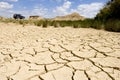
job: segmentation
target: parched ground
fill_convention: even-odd
[[[18,25],[8,25],[0,24],[0,80],[120,80],[120,33],[116,33],[99,30],[91,29],[77,28],[79,29],[69,28],[43,28],[32,26],[27,26],[23,27]]]

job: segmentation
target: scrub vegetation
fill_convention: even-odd
[[[62,21],[48,19],[40,20],[34,20],[18,19],[18,20],[10,18],[5,19],[1,18],[0,17],[0,21],[7,23],[11,22],[23,25],[24,27],[27,24],[32,24],[38,26],[44,27],[45,28],[49,26],[54,26],[55,28],[58,27],[64,27],[68,26],[66,27],[81,28],[88,28],[103,29],[108,31],[119,32],[120,32],[120,0],[110,0],[112,1],[108,1],[104,7],[104,8],[100,10],[100,11],[96,16],[95,18],[91,19],[87,18],[84,20],[73,20],[75,21],[69,20],[60,20]]]

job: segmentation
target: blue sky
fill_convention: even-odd
[[[108,0],[0,0],[0,16],[9,17],[13,17],[11,16],[15,13],[19,13],[27,17],[31,15],[38,15],[43,17],[50,18],[57,16],[61,16],[69,14],[75,12],[79,13],[82,17],[83,16],[90,18],[94,17],[105,4]]]

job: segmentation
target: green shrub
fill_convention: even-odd
[[[78,24],[74,24],[73,27],[74,28],[79,28],[79,25]]]
[[[61,21],[59,24],[60,24],[60,27],[65,27],[65,23],[64,25]]]
[[[120,32],[120,20],[108,20],[105,25],[105,30],[117,32]]]
[[[43,22],[42,27],[45,28],[48,26],[48,21],[46,20],[44,21]]]
[[[22,25],[23,24],[25,24],[24,20],[18,20],[18,23]]]
[[[38,26],[42,26],[43,22],[42,20],[35,20],[34,23],[34,25]]]
[[[55,21],[51,21],[51,26],[52,26],[56,27],[54,28],[59,27],[58,24],[59,26],[59,22]]]
[[[94,20],[95,19],[86,19],[82,21],[80,21],[80,27],[85,28],[87,28],[92,27]]]
[[[54,27],[56,28],[59,27],[59,23],[54,23]]]
[[[70,25],[74,27],[72,28],[79,28],[80,26],[80,22],[79,21],[75,21]]]
[[[103,22],[96,20],[91,24],[92,29],[93,28],[98,29],[102,29],[104,24],[103,23]]]

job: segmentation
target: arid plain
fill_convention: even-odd
[[[43,28],[34,26],[24,26],[12,24],[8,24],[0,23],[0,80],[120,80],[120,33],[110,32],[102,30],[98,30],[89,28],[73,28],[69,27],[61,28],[60,27],[56,28],[51,27],[47,28]]]

